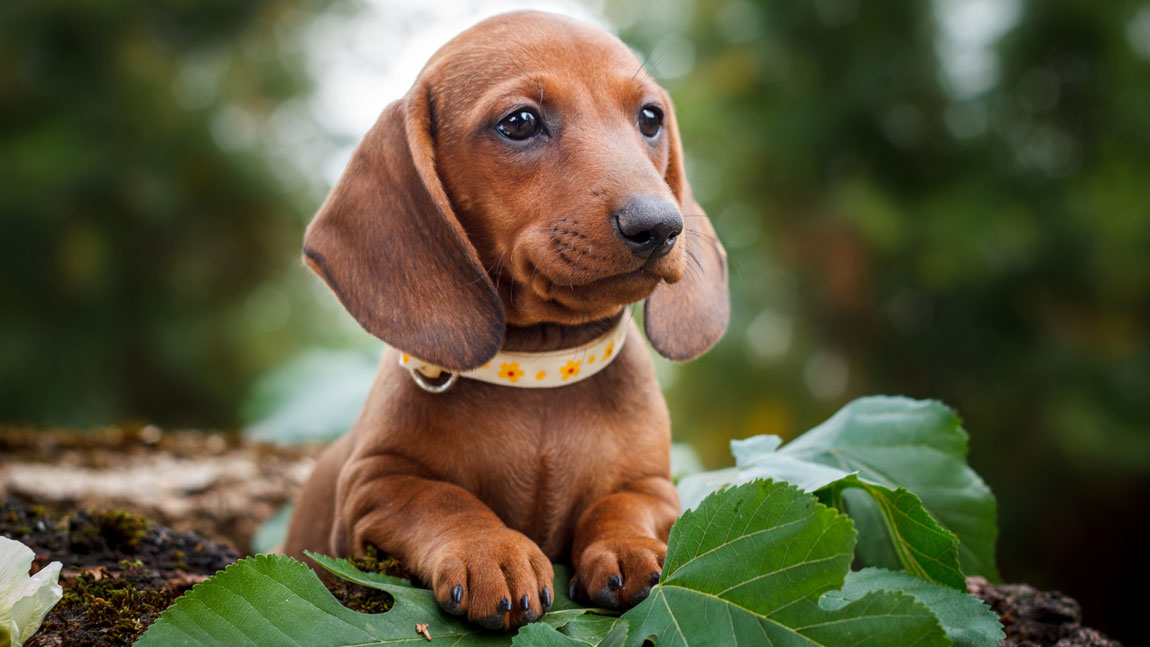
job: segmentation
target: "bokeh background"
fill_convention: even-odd
[[[548,3],[483,0],[411,3],[392,0],[64,0],[0,3],[0,424],[80,427],[147,422],[169,427],[246,428],[251,435],[285,442],[339,433],[357,413],[381,349],[297,261],[302,230],[363,133],[386,103],[401,95],[436,46],[481,17],[525,5],[556,10],[605,25],[633,46],[675,99],[694,189],[730,251],[734,313],[729,333],[711,354],[686,366],[659,365],[679,440],[692,445],[708,468],[728,464],[728,440],[766,432],[793,438],[860,394],[888,393],[943,400],[959,411],[972,438],[972,463],[998,494],[1001,565],[1005,578],[1063,590],[1085,603],[1086,622],[1134,645],[1147,574],[1145,519],[1150,473],[1150,3],[1118,0],[937,0],[930,2],[711,0],[564,0]]]

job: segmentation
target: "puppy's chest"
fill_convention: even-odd
[[[464,406],[461,411],[443,412],[455,429],[450,434],[452,441],[439,461],[445,477],[464,487],[491,508],[508,526],[529,535],[549,556],[556,557],[567,548],[576,518],[590,502],[620,486],[629,470],[631,453],[648,444],[641,437],[658,432],[649,426],[659,422],[643,415],[643,407],[622,393],[622,399],[606,401],[602,392],[565,389],[526,393],[519,397],[476,400],[484,406]]]
[[[458,478],[472,481],[473,491],[485,498],[505,500],[517,510],[532,500],[552,496],[567,500],[576,489],[585,489],[612,477],[614,460],[619,450],[619,432],[625,427],[619,417],[568,403],[553,403],[549,408],[527,407],[502,411],[491,419],[473,420],[473,432],[458,446],[466,465]]]

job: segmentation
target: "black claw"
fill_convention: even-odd
[[[461,585],[456,585],[451,591],[449,599],[438,601],[441,608],[446,612],[453,615],[459,615],[463,612],[461,604],[463,591]]]
[[[579,597],[579,588],[575,579],[572,579],[570,583],[569,588],[568,597],[572,600],[577,600]]]
[[[649,581],[651,586],[658,584],[661,576],[661,572],[653,572],[650,574]]]
[[[525,594],[520,598],[520,604],[521,608],[525,611],[530,608],[530,601],[529,596]]]
[[[607,584],[609,588],[613,590],[619,590],[622,586],[622,580],[619,574],[612,574],[608,579]]]
[[[504,598],[500,601],[498,606],[499,610],[505,613],[511,611],[511,603],[508,598]]]
[[[540,595],[543,608],[548,610],[552,605],[552,600],[551,593],[548,588],[544,587],[542,590]]]

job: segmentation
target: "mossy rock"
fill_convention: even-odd
[[[26,643],[27,647],[58,647],[76,645],[99,647],[125,647],[131,645],[179,595],[241,557],[229,547],[188,532],[177,532],[125,511],[80,511],[64,516],[53,515],[47,508],[12,499],[0,500],[0,534],[28,544],[36,553],[35,568],[57,560],[64,565],[61,581],[65,593],[61,601],[49,612],[40,630]],[[323,578],[333,595],[351,609],[366,613],[380,613],[390,609],[394,600],[385,592],[335,578]],[[365,571],[410,579],[410,573],[397,561],[370,548],[367,554],[350,560]]]

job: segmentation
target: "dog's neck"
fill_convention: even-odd
[[[545,352],[577,347],[590,342],[606,334],[619,320],[620,316],[629,316],[625,308],[620,313],[614,316],[578,325],[569,325],[554,323],[541,323],[528,326],[508,326],[503,347],[504,351],[519,352]]]
[[[484,365],[468,371],[453,373],[405,353],[400,353],[399,365],[409,371],[416,384],[426,391],[441,393],[451,388],[459,377],[506,386],[510,385],[525,388],[550,388],[572,384],[594,376],[615,360],[625,341],[628,323],[625,310],[612,317],[577,325],[550,323],[508,327],[503,348]]]

